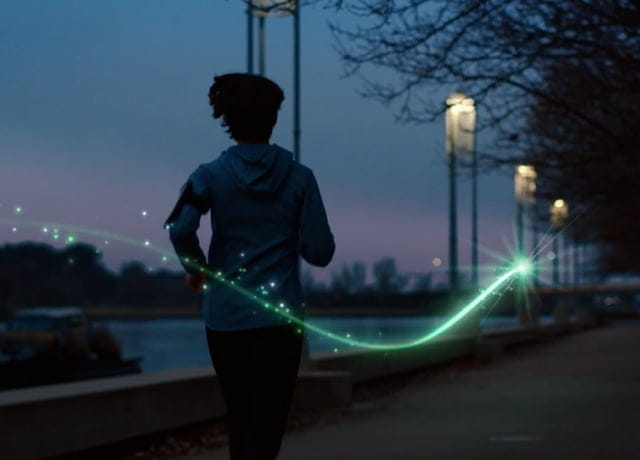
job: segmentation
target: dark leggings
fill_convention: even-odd
[[[237,331],[215,331],[207,328],[206,332],[209,349],[212,361],[227,409],[230,455],[231,460],[272,460],[277,457],[284,432],[299,367],[302,345],[302,335],[289,326],[279,326]]]

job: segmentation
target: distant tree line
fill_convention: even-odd
[[[316,308],[377,308],[375,307],[411,309],[424,307],[428,300],[436,296],[448,296],[447,290],[440,290],[432,288],[432,275],[428,273],[403,273],[398,270],[395,259],[390,257],[384,257],[373,264],[371,271],[373,282],[367,283],[367,267],[363,262],[346,263],[337,271],[332,273],[329,283],[316,282],[308,271],[302,273],[302,286],[307,304]]]
[[[25,242],[17,244],[7,244],[0,247],[0,317],[5,317],[17,309],[40,305],[71,305],[87,307],[108,306],[142,308],[197,308],[200,304],[200,296],[185,287],[183,271],[151,270],[141,262],[133,261],[123,263],[117,274],[104,265],[102,252],[93,246],[85,243],[77,243],[58,249],[44,243]],[[331,282],[316,282],[308,271],[302,273],[302,283],[307,304],[316,308],[333,307],[417,306],[428,291],[432,291],[430,274],[406,274],[399,271],[393,258],[385,257],[372,265],[372,283],[367,283],[367,268],[364,263],[358,262],[343,265],[338,271],[331,274]]]
[[[333,272],[329,283],[316,282],[308,271],[302,274],[302,284],[305,292],[317,294],[322,293],[328,293],[336,295],[353,295],[367,293],[379,295],[391,295],[417,291],[422,292],[431,290],[432,278],[430,273],[422,274],[415,274],[401,273],[397,268],[395,258],[385,257],[373,264],[372,269],[373,283],[367,283],[367,266],[361,262],[355,262],[351,264],[345,263],[337,272]]]
[[[25,307],[41,305],[70,305],[86,307],[104,306],[149,307],[187,307],[199,305],[199,296],[185,288],[183,273],[166,270],[150,271],[144,264],[135,261],[124,263],[117,274],[106,268],[102,261],[102,253],[91,244],[77,243],[58,249],[43,243],[26,242],[17,244],[8,244],[0,247],[0,316],[5,317],[13,311]]]

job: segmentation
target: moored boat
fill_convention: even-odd
[[[122,360],[121,345],[106,328],[95,325],[87,317],[79,307],[51,307],[47,306],[25,309],[18,312],[9,320],[6,330],[0,338],[0,388],[4,389],[69,381],[140,372],[140,358]]]

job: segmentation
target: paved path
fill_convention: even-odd
[[[487,366],[467,369],[454,374],[440,375],[416,382],[391,395],[359,407],[355,415],[333,425],[313,427],[289,433],[285,437],[279,460],[418,460],[516,459],[520,460],[561,459],[640,460],[640,322],[626,322],[559,339],[552,343],[510,353]],[[227,448],[182,458],[220,460],[228,458]]]

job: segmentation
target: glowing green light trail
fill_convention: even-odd
[[[350,334],[343,335],[337,334],[304,321],[291,314],[288,308],[282,303],[274,303],[258,296],[232,281],[226,279],[219,273],[214,273],[206,268],[187,261],[186,262],[211,278],[234,290],[265,308],[282,316],[292,323],[298,324],[306,329],[333,340],[351,346],[380,350],[395,350],[411,348],[425,343],[443,334],[481,305],[492,295],[508,285],[515,277],[527,277],[531,272],[531,263],[527,260],[518,260],[513,266],[489,285],[486,289],[454,315],[434,330],[416,339],[397,343],[380,343],[368,342],[351,338]],[[164,261],[166,257],[178,259],[174,252],[152,244],[147,240],[140,240],[95,229],[60,223],[48,223],[36,221],[29,221],[0,219],[0,223],[14,225],[18,224],[33,227],[55,227],[72,232],[81,233],[109,239],[144,248],[162,254]],[[67,242],[76,241],[75,237],[71,235],[67,238]]]

